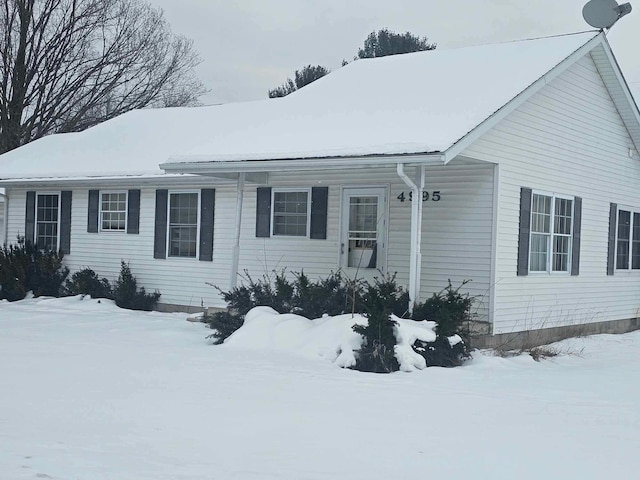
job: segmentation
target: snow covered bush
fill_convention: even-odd
[[[365,316],[368,320],[366,325],[353,325],[353,330],[364,338],[362,348],[357,351],[355,370],[380,373],[388,373],[399,370],[399,365],[395,355],[395,347],[397,342],[394,329],[399,324],[391,318],[391,314],[408,305],[408,298],[406,294],[395,282],[395,275],[381,281],[376,278],[373,286],[368,283],[362,297],[362,302]]]
[[[23,299],[28,291],[32,291],[35,296],[60,296],[62,285],[69,273],[68,268],[62,265],[63,253],[36,247],[33,243],[25,241],[24,237],[19,237],[16,244],[5,245],[0,248],[0,299],[6,299],[12,301]]]
[[[334,273],[313,283],[303,272],[293,274],[294,279],[289,282],[284,271],[274,272],[273,278],[266,275],[256,281],[245,271],[244,278],[246,283],[227,292],[216,287],[227,305],[227,311],[205,315],[204,321],[214,332],[208,338],[213,338],[215,344],[221,343],[236,330],[242,326],[246,315],[253,308],[259,306],[268,306],[280,313],[294,313],[309,318],[318,318],[324,315],[337,315],[350,310],[353,299],[360,299],[360,290],[354,291],[353,285],[360,285],[353,282],[349,283],[339,273]]]
[[[112,287],[108,279],[99,277],[91,268],[85,268],[72,274],[71,278],[66,280],[65,289],[66,295],[89,295],[93,298],[104,298],[113,299]]]
[[[134,310],[138,310],[151,311],[156,305],[161,295],[158,291],[148,294],[143,286],[138,288],[136,279],[132,274],[129,266],[126,262],[122,261],[120,274],[113,287],[113,297],[118,307]]]
[[[428,366],[436,366],[449,367],[461,365],[470,356],[465,343],[462,338],[466,337],[462,328],[470,321],[471,309],[474,299],[468,294],[459,291],[468,281],[464,281],[455,289],[449,279],[448,286],[422,303],[415,305],[412,317],[417,320],[428,320],[435,321],[437,325],[435,331],[437,336],[434,342],[416,341],[413,347],[415,351],[425,358]]]

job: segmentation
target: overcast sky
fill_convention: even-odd
[[[258,0],[148,0],[152,4],[163,9],[173,31],[192,39],[203,61],[196,71],[200,79],[212,92],[203,99],[207,104],[267,98],[268,90],[281,84],[297,70],[308,64],[325,66],[331,69],[338,69],[343,59],[351,60],[370,32],[384,28],[399,32],[409,31],[415,35],[426,36],[441,49],[590,30],[580,14],[587,0]],[[631,0],[634,11],[619,21],[608,34],[609,41],[636,98],[640,104],[640,0]]]

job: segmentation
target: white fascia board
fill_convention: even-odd
[[[620,112],[620,106],[614,101],[619,113],[624,122],[633,143],[636,151],[640,151],[640,111],[623,74],[615,56],[605,36],[602,44],[603,50],[609,62],[613,72],[625,99],[626,103],[623,108],[628,105],[628,109],[625,108],[626,112]],[[632,119],[633,125],[627,125],[629,115]],[[605,83],[608,89],[610,87]]]
[[[203,183],[204,179],[201,176],[193,175],[160,174],[151,176],[121,176],[63,177],[27,178],[4,179],[0,180],[0,185],[7,187],[27,187],[31,188],[44,187],[50,188],[53,185],[61,187],[89,187],[98,185],[107,187],[130,186],[137,186],[141,187],[148,186],[165,186],[169,187],[178,186],[191,186]],[[235,179],[221,178],[215,183],[224,184],[235,184]],[[205,185],[211,185],[211,181],[207,181]]]
[[[244,172],[251,173],[263,173],[283,171],[317,171],[353,169],[386,166],[394,166],[398,163],[417,165],[443,165],[443,157],[440,152],[433,153],[402,155],[388,155],[357,157],[338,157],[277,160],[227,161],[211,161],[203,157],[173,157],[174,162],[161,163],[160,167],[168,173],[181,173],[203,175],[209,175]]]
[[[581,47],[571,54],[515,97],[499,109],[455,143],[444,152],[445,165],[495,126],[554,79],[563,73],[577,61],[597,46],[605,43],[604,37],[604,33],[600,33]]]

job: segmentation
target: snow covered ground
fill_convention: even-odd
[[[216,348],[203,338],[209,332],[200,324],[185,322],[186,315],[121,311],[108,302],[74,299],[32,299],[14,303],[0,302],[0,479],[114,480],[269,479],[397,479],[420,478],[476,479],[636,479],[640,468],[640,333],[574,339],[561,346],[583,354],[562,356],[536,363],[528,356],[500,358],[478,353],[468,365],[454,369],[431,368],[416,372],[375,375],[339,368],[325,357],[298,354],[295,350],[272,349],[269,342],[233,342]]]

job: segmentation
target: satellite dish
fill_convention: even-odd
[[[591,0],[583,7],[582,14],[586,22],[593,27],[600,29],[609,29],[623,16],[631,12],[632,8],[630,4],[626,3],[620,6],[615,0]]]

